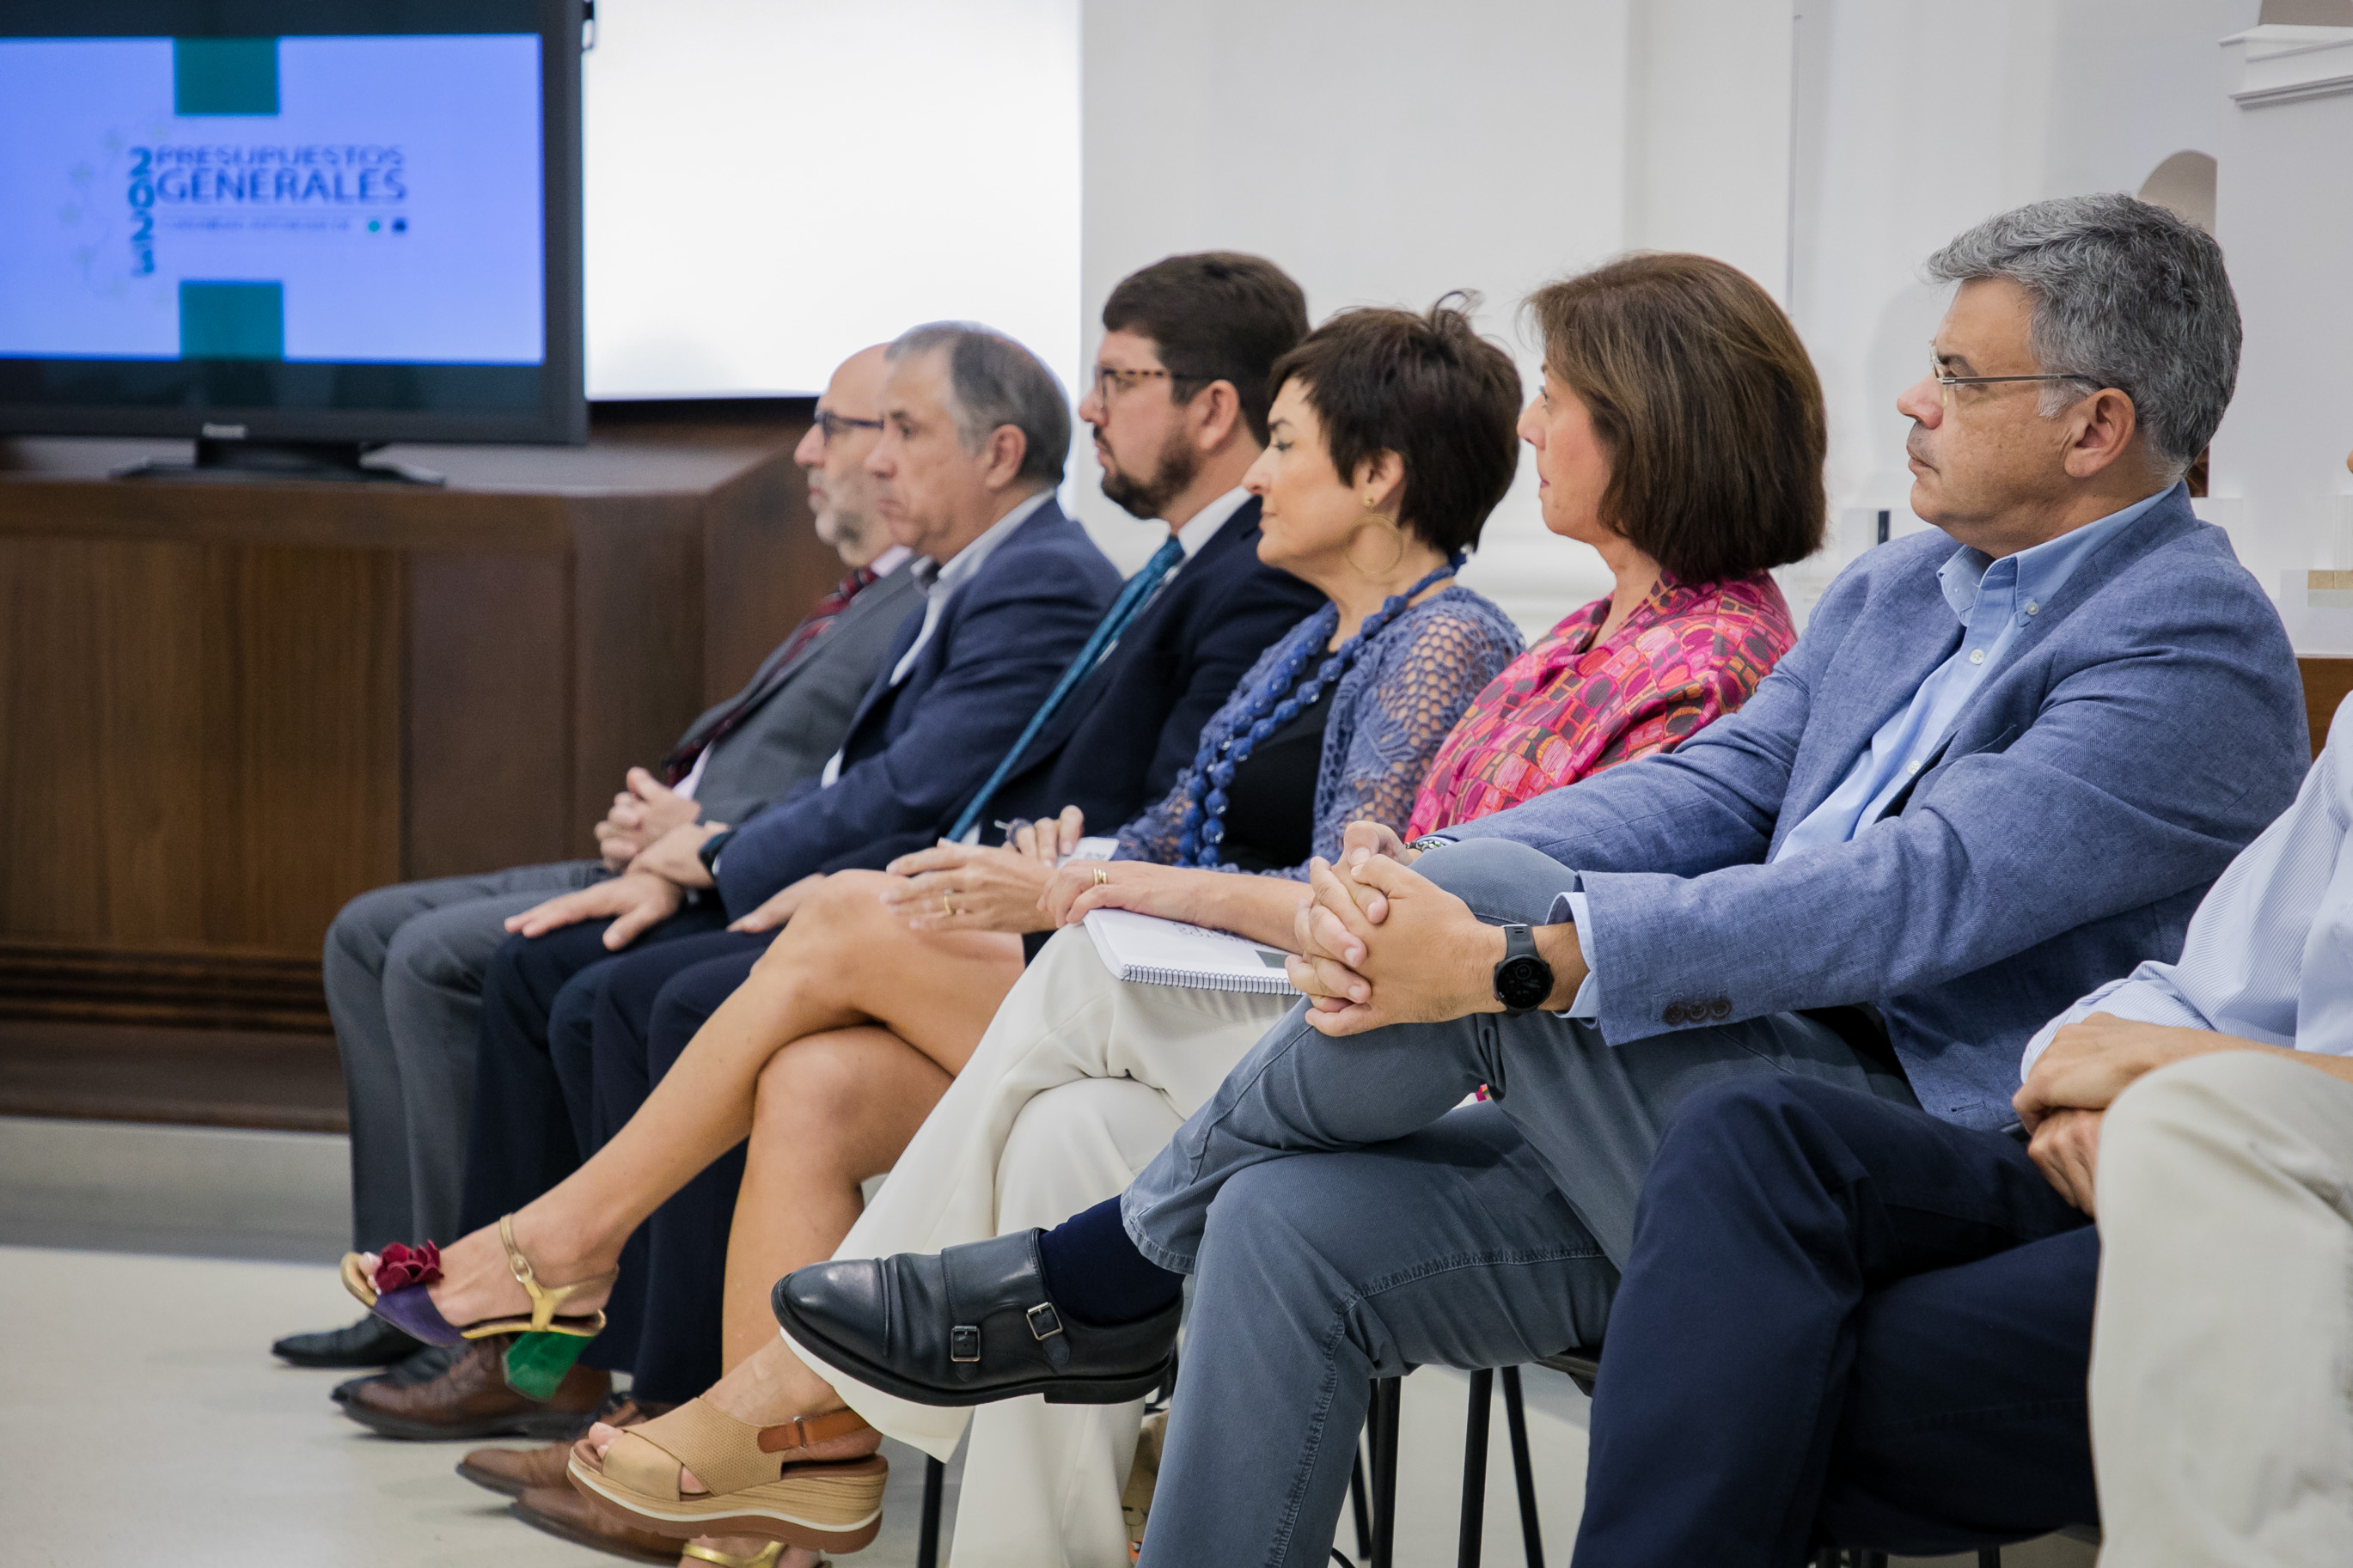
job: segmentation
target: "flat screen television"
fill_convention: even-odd
[[[387,441],[560,443],[585,440],[579,174],[581,0],[0,0],[0,433],[195,437],[198,467],[359,469],[359,453]]]

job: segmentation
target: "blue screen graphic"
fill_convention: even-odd
[[[540,38],[533,34],[196,38],[0,39],[0,357],[537,365],[546,359]]]

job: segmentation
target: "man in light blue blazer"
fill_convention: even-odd
[[[1365,826],[1303,910],[1292,979],[1311,997],[1261,1042],[1111,1211],[947,1254],[804,1270],[777,1292],[796,1342],[855,1343],[913,1396],[970,1404],[997,1389],[1084,1400],[1166,1357],[1177,1275],[1196,1276],[1187,1345],[1143,1562],[1321,1563],[1341,1505],[1371,1379],[1433,1361],[1469,1368],[1516,1363],[1600,1337],[1662,1125],[1685,1094],[1742,1076],[1807,1079],[1913,1105],[1957,1128],[2002,1127],[2027,1036],[2075,997],[2145,958],[2171,958],[2205,887],[2290,799],[2308,754],[2297,670],[2278,617],[2221,531],[2196,520],[2179,480],[2218,425],[2236,374],[2238,313],[2214,242],[2160,209],[2106,195],[2041,204],[1994,218],[1938,253],[1931,273],[1960,287],[1935,339],[1933,372],[1904,395],[1915,511],[1937,527],[1868,552],[1824,595],[1804,636],[1742,709],[1684,743],[1410,847]],[[1001,1364],[922,1365],[927,1342],[960,1324]],[[956,1324],[920,1321],[910,1307],[937,1300]],[[1482,1084],[1493,1101],[1447,1114]],[[1007,1313],[1031,1335],[995,1332]]]

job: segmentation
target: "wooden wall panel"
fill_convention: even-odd
[[[734,687],[838,572],[811,536],[792,447],[807,426],[807,405],[601,406],[586,448],[409,447],[390,456],[448,475],[447,486],[121,480],[109,474],[142,456],[175,457],[172,443],[0,438],[0,1017],[165,1029],[321,1031],[326,1027],[316,963],[324,931],[342,902],[374,885],[593,854],[590,827],[630,763],[656,763],[696,710]]]
[[[145,950],[213,946],[259,953],[311,953],[339,902],[397,870],[398,563],[389,555],[347,551],[16,537],[0,540],[0,930],[12,936],[77,940]]]
[[[565,556],[459,554],[423,551],[408,556],[404,850],[396,880],[475,873],[594,853],[587,822],[578,821],[572,793],[573,627],[570,608],[572,564]]]
[[[2305,658],[2298,660],[2303,680],[2312,750],[2316,758],[2326,740],[2337,708],[2353,689],[2353,658]]]
[[[845,572],[839,555],[815,535],[804,477],[796,466],[774,465],[743,475],[712,495],[705,503],[703,706],[717,702],[739,689],[771,650]]]
[[[569,774],[550,774],[551,784],[569,777],[573,837],[593,847],[591,830],[634,764],[656,769],[703,704],[700,700],[704,623],[700,501],[669,496],[604,500],[575,519],[575,731],[578,739]]]

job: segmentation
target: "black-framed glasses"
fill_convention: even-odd
[[[861,419],[842,416],[829,410],[818,409],[814,420],[821,434],[822,440],[828,444],[839,436],[855,428],[881,432],[885,428],[884,421],[878,419]]]
[[[2072,381],[2095,386],[2103,384],[2099,379],[2077,373],[2053,373],[1980,376],[1952,375],[1946,368],[1943,356],[1932,347],[1931,377],[1941,388],[1949,389],[1960,386],[2027,382]]]
[[[1107,400],[1112,387],[1132,388],[1152,379],[1176,379],[1173,372],[1166,368],[1127,368],[1109,366],[1099,363],[1093,368],[1093,389],[1098,400]]]

